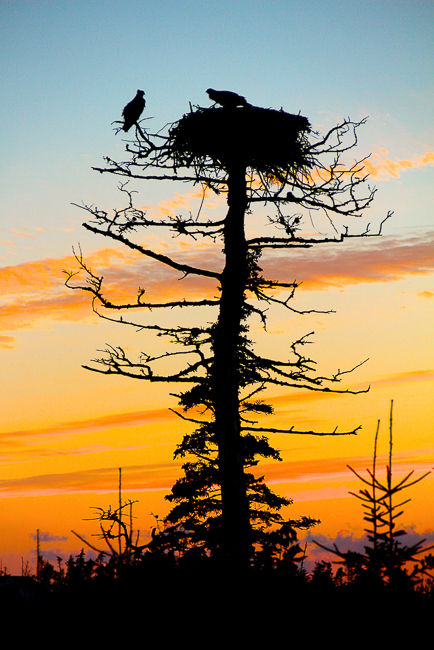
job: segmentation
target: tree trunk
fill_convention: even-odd
[[[220,551],[227,570],[234,575],[248,567],[250,541],[250,522],[244,470],[244,456],[241,443],[241,428],[239,408],[239,359],[238,350],[243,312],[244,295],[248,273],[247,250],[244,228],[244,218],[247,207],[246,178],[246,165],[234,163],[229,167],[228,198],[228,212],[225,220],[224,238],[225,267],[222,275],[220,309],[214,335],[214,361],[212,377],[219,459],[222,501],[222,534]]]

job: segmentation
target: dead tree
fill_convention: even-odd
[[[71,532],[87,546],[98,553],[102,559],[106,555],[113,561],[117,578],[121,577],[123,570],[134,562],[140,559],[147,544],[139,545],[140,531],[133,531],[133,505],[138,502],[129,500],[123,502],[122,497],[122,468],[119,469],[118,507],[113,509],[110,505],[107,510],[100,507],[92,507],[96,511],[94,517],[85,519],[99,521],[100,533],[95,536],[104,541],[109,550],[101,550],[82,536],[73,530]]]
[[[104,167],[95,170],[123,178],[120,188],[127,198],[127,206],[112,213],[86,205],[82,206],[92,218],[83,225],[87,230],[117,242],[182,275],[208,278],[215,282],[216,297],[193,300],[188,298],[159,302],[145,297],[145,288],[138,288],[137,300],[119,304],[106,293],[102,278],[88,266],[81,254],[76,255],[80,270],[68,273],[67,286],[91,293],[94,310],[99,316],[167,337],[180,348],[157,356],[144,351],[138,360],[131,359],[122,347],[109,347],[87,369],[108,374],[117,374],[151,382],[165,382],[190,387],[179,393],[180,415],[198,425],[198,435],[186,439],[184,450],[195,446],[195,455],[209,460],[209,447],[214,444],[221,519],[217,547],[227,567],[247,567],[252,551],[252,499],[249,495],[246,466],[256,465],[255,456],[278,457],[278,452],[269,445],[263,434],[278,431],[289,434],[340,435],[355,434],[360,427],[350,431],[298,431],[293,425],[284,430],[260,427],[254,415],[273,412],[257,395],[270,385],[317,391],[354,392],[336,387],[348,370],[326,377],[316,373],[315,362],[302,353],[310,334],[293,342],[289,356],[279,360],[256,354],[248,335],[251,318],[260,318],[265,327],[268,306],[273,304],[299,314],[290,302],[298,285],[264,277],[259,262],[263,251],[305,249],[334,242],[343,242],[350,237],[371,237],[369,224],[360,230],[350,229],[347,220],[360,217],[373,201],[375,190],[368,186],[363,160],[345,165],[347,153],[357,145],[357,130],[364,122],[343,121],[321,137],[313,132],[307,118],[282,111],[246,105],[208,108],[195,106],[178,121],[154,133],[137,124],[134,141],[127,143],[128,160],[120,163],[106,157]],[[176,216],[149,220],[146,213],[136,208],[125,182],[133,179],[154,182],[190,183],[226,197],[228,209],[225,219]],[[143,243],[143,234],[164,227],[175,237],[210,240],[221,244],[222,270],[193,265]],[[151,313],[163,309],[181,310],[205,306],[216,312],[212,326],[166,327],[152,321],[140,322],[128,314],[137,311]],[[257,205],[266,205],[274,211],[266,222],[274,228],[274,233],[246,238],[245,221]],[[313,214],[323,215],[330,226],[327,235],[303,235],[303,224],[310,224]],[[157,365],[162,358],[188,361],[172,373],[159,373]],[[191,417],[182,413],[200,408],[201,417]],[[87,275],[86,283],[75,281],[81,271]],[[110,316],[121,311],[128,315]]]

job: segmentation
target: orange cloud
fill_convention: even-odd
[[[117,427],[139,426],[143,424],[148,424],[158,422],[172,421],[178,417],[173,412],[168,409],[156,409],[152,410],[128,413],[114,414],[83,420],[57,423],[48,427],[43,427],[27,430],[19,430],[0,433],[0,440],[33,436],[49,435],[67,433],[82,433],[94,430],[100,430]]]
[[[316,402],[319,400],[342,399],[347,397],[345,393],[340,393],[314,392],[301,390],[286,394],[275,396],[265,396],[264,401],[270,404],[277,411],[283,407],[287,406],[296,405],[301,403]],[[434,369],[432,370],[421,370],[402,372],[375,380],[370,382],[370,386],[377,385],[402,384],[408,383],[434,381]],[[349,389],[361,387],[359,383],[347,386]]]
[[[266,253],[261,261],[265,277],[291,282],[295,279],[302,282],[301,290],[321,290],[371,282],[390,282],[412,275],[426,275],[434,270],[434,232],[404,240],[387,238],[358,240],[356,245],[349,241],[324,248],[320,247],[306,252],[297,251]],[[63,270],[77,270],[77,263],[72,255],[64,258],[43,260],[0,269],[0,291],[3,301],[0,311],[2,331],[8,331],[34,327],[43,320],[83,321],[94,318],[91,308],[91,295],[84,292],[65,289]],[[95,273],[104,277],[108,298],[116,302],[135,302],[138,286],[146,289],[145,300],[152,302],[168,300],[211,298],[217,296],[216,282],[211,279],[193,275],[182,278],[180,273],[144,258],[135,252],[114,248],[104,248],[86,257],[86,262]],[[222,258],[218,245],[206,244],[177,246],[173,253],[178,261],[216,271],[221,270]],[[421,297],[429,298],[432,292],[422,292]],[[84,280],[77,277],[77,284]],[[14,342],[3,340],[6,345]]]
[[[408,169],[416,168],[430,164],[434,164],[434,152],[427,152],[426,154],[413,156],[412,160],[401,160],[397,159],[393,160],[387,158],[388,151],[384,149],[380,149],[381,155],[375,153],[368,159],[364,162],[364,172],[366,172],[373,178],[379,179],[391,177],[399,177],[402,172]]]
[[[195,217],[199,210],[202,217],[206,216],[205,212],[209,210],[213,211],[223,206],[227,209],[225,198],[223,194],[217,195],[208,188],[198,190],[192,189],[182,194],[178,193],[174,194],[172,199],[167,199],[162,201],[156,205],[142,205],[137,208],[146,212],[148,218],[154,218],[172,216],[183,211],[190,212]]]
[[[349,470],[348,465],[363,476],[367,468],[372,468],[372,456],[365,456],[348,459],[342,458],[324,458],[301,461],[285,461],[275,464],[261,464],[258,469],[258,473],[263,474],[268,485],[286,483],[299,483],[315,481],[339,481],[346,480],[350,482],[355,480],[353,473]],[[412,470],[423,473],[432,471],[432,462],[421,460],[415,462],[414,458],[394,455],[393,470],[395,475],[406,474]],[[389,460],[388,454],[378,454],[376,462],[379,476],[384,472]]]
[[[90,307],[89,298],[85,295],[78,294],[72,295],[64,291],[55,296],[49,298],[27,299],[25,298],[0,308],[1,326],[3,330],[13,331],[37,327],[40,322],[46,320],[86,321],[95,317]]]
[[[13,266],[4,267],[0,269],[0,292],[3,299],[16,296],[20,294],[32,292],[36,295],[42,291],[57,290],[59,283],[63,276],[62,272],[64,268],[72,267],[76,262],[72,255],[68,257],[57,259],[50,259],[34,262],[29,262]]]
[[[410,371],[406,372],[398,373],[394,375],[373,381],[372,384],[378,385],[382,385],[402,383],[408,383],[430,381],[434,381],[434,370],[422,370],[418,371]]]
[[[432,292],[427,290],[417,294],[417,296],[423,298],[427,299],[431,299],[434,298],[434,292]]]
[[[332,499],[353,498],[349,492],[347,487],[343,486],[338,487],[327,487],[316,490],[308,490],[298,491],[296,494],[296,504],[306,501],[328,501]],[[290,497],[289,494],[284,496]]]
[[[55,474],[36,475],[23,478],[0,480],[0,496],[9,498],[21,496],[38,496],[84,492],[111,493],[115,491],[118,483],[118,467],[110,467]],[[347,461],[357,471],[363,474],[372,464],[372,457],[352,458],[349,462],[344,458],[317,459],[302,461],[291,461],[272,464],[261,464],[257,470],[258,475],[264,475],[268,485],[287,483],[308,483],[314,481],[354,481],[353,475],[347,467]],[[122,467],[122,484],[124,492],[168,491],[181,473],[181,462],[173,461],[169,463],[159,463]],[[430,471],[432,464],[422,461],[415,464],[414,459],[394,457],[394,475],[406,474],[414,468],[418,472]],[[321,487],[319,491],[311,490],[308,495],[301,492],[297,501],[308,500],[328,499],[331,495],[321,492]],[[388,454],[377,456],[377,466],[382,473],[388,461]],[[341,492],[334,498],[346,496]]]
[[[83,492],[111,493],[116,490],[112,487],[117,485],[119,468],[103,468],[60,474],[39,475],[16,479],[0,480],[0,498],[6,498],[36,496],[42,496]],[[161,490],[169,492],[173,484],[180,474],[181,463],[172,462],[168,464],[154,464],[139,466],[130,466],[122,470],[122,485],[124,491],[140,492]]]
[[[73,271],[78,269],[78,263],[72,255],[65,258],[43,260],[0,269],[0,293],[3,299],[3,304],[0,308],[1,327],[3,331],[34,327],[41,320],[56,320],[81,321],[91,319],[95,317],[91,309],[91,296],[85,292],[75,291],[65,288],[65,279],[64,270]],[[136,301],[138,286],[146,286],[146,299],[151,302],[166,300],[212,296],[215,292],[215,283],[206,278],[190,276],[180,281],[180,273],[163,267],[133,252],[116,249],[102,249],[86,257],[86,263],[95,273],[103,275],[108,298],[116,302],[132,302]],[[193,264],[208,264],[209,268],[215,268],[218,263],[217,254],[208,246],[198,246],[196,250],[189,248],[180,252],[177,258]],[[77,284],[85,281],[85,277],[76,279]]]
[[[14,342],[18,340],[14,337],[10,336],[0,336],[0,347],[6,349],[12,349],[15,347]]]

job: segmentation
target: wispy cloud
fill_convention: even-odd
[[[264,256],[264,267],[269,277],[290,281],[296,279],[302,282],[300,290],[322,290],[333,287],[338,288],[362,283],[385,282],[397,281],[407,276],[431,274],[434,269],[434,231],[420,237],[412,237],[404,240],[385,237],[378,240],[358,240],[357,246],[343,244],[315,250],[307,254],[296,252],[290,256],[276,255]]]
[[[38,475],[15,479],[0,480],[0,498],[22,496],[38,496],[84,492],[107,493],[116,492],[118,487],[118,467],[109,467],[65,473]],[[258,472],[265,475],[267,484],[297,484],[328,481],[346,481],[350,483],[354,478],[346,466],[347,461],[342,458],[332,458],[259,465]],[[136,492],[158,490],[169,491],[174,482],[181,475],[181,462],[172,461],[171,463],[159,463],[124,467],[122,475],[124,492]],[[332,486],[306,489],[294,492],[289,491],[288,496],[294,498],[294,502],[315,501],[349,497],[347,488],[342,485],[338,487]],[[394,461],[394,473],[396,477],[414,469],[420,473],[431,470],[430,464],[426,462],[416,463],[411,459],[396,457]],[[363,473],[373,463],[370,457],[361,457],[350,460],[351,467]],[[383,471],[388,459],[387,455],[379,456],[377,460],[379,472]]]
[[[265,277],[291,282],[295,279],[302,282],[300,290],[320,290],[364,283],[391,282],[413,275],[427,275],[434,270],[434,231],[423,236],[404,239],[358,240],[357,247],[350,242],[304,252],[293,251],[290,256],[281,254],[265,254],[262,263]],[[44,319],[75,321],[95,318],[90,308],[91,298],[88,293],[65,289],[63,270],[77,270],[77,263],[72,255],[61,259],[51,259],[0,268],[0,292],[2,299],[0,310],[1,327],[4,332],[34,327]],[[211,298],[217,295],[216,282],[207,278],[189,276],[182,279],[179,273],[144,259],[136,253],[119,249],[104,248],[88,256],[85,261],[96,274],[103,275],[107,288],[107,297],[114,301],[135,302],[138,287],[146,288],[145,299],[151,302],[185,298]],[[179,261],[219,271],[222,262],[218,247],[206,242],[201,244],[178,246],[174,252]],[[421,297],[430,298],[432,293],[427,291]]]
[[[49,543],[52,542],[66,541],[69,538],[62,536],[58,536],[50,534],[52,533],[46,532],[42,532],[42,530],[39,534],[39,539],[40,541]],[[37,534],[31,533],[30,535],[31,539],[36,540],[37,538]]]
[[[352,497],[348,488],[344,486],[340,486],[338,487],[326,487],[316,490],[305,490],[297,492],[296,498],[296,502],[298,503],[306,501],[312,501],[323,500],[328,501],[332,499],[339,499]]]
[[[206,218],[208,210],[212,212],[225,205],[225,198],[223,194],[217,195],[208,188],[204,190],[190,190],[184,193],[175,193],[171,199],[164,200],[155,205],[142,205],[138,207],[145,212],[149,218],[153,218],[173,216],[184,211],[190,212],[194,217],[200,212],[202,218]]]
[[[170,427],[179,419],[170,409],[152,409],[148,411],[116,414],[76,421],[59,422],[47,427],[37,427],[29,429],[19,429],[0,432],[0,465],[4,466],[16,463],[31,463],[42,459],[55,458],[89,457],[109,453],[119,453],[123,451],[138,451],[150,447],[148,441],[130,443],[126,434],[114,441],[111,437],[109,442],[101,442],[97,435],[95,440],[92,435],[104,431],[116,429],[126,430],[130,427],[148,427],[152,425],[164,424]],[[81,436],[78,442],[70,443],[77,436]],[[87,436],[85,446],[82,442],[83,434]]]
[[[92,492],[100,494],[118,492],[118,468],[113,467],[60,474],[49,474],[33,476],[19,479],[0,480],[0,498],[10,498],[22,496],[43,496],[83,492]],[[181,463],[173,462],[169,464],[158,464],[123,467],[122,480],[123,492],[159,491],[163,490],[168,492],[173,484],[180,474]]]
[[[15,343],[17,340],[15,337],[11,336],[0,336],[0,347],[4,349],[11,349],[15,348]]]
[[[373,179],[386,180],[391,177],[399,177],[401,173],[409,169],[413,169],[427,165],[434,164],[434,152],[428,152],[422,155],[416,155],[409,159],[397,159],[391,160],[388,156],[388,151],[380,148],[379,153],[373,153],[370,158],[364,162],[364,171],[368,173]]]
[[[91,308],[91,297],[87,292],[75,291],[66,288],[64,271],[78,271],[78,263],[72,255],[61,259],[51,259],[0,268],[0,293],[2,300],[0,307],[0,326],[3,331],[11,331],[37,326],[37,322],[46,319],[55,320],[82,321],[94,318]],[[114,302],[136,302],[138,287],[146,287],[145,299],[151,302],[176,299],[214,296],[216,291],[215,283],[206,278],[190,276],[180,281],[181,274],[170,269],[160,267],[136,254],[116,249],[102,249],[86,257],[86,264],[96,273],[104,276],[106,296]],[[193,249],[189,248],[179,251],[178,260],[193,264],[203,264],[209,268],[214,268],[219,264],[213,246],[203,245]],[[74,281],[78,284],[86,282],[84,275]]]
[[[313,392],[304,390],[298,390],[287,394],[265,397],[265,401],[273,406],[277,413],[286,407],[288,408],[295,407],[299,404],[303,404],[334,399],[346,399],[346,393]],[[370,385],[383,386],[397,384],[404,384],[418,382],[425,382],[434,381],[434,368],[427,370],[411,370],[386,376],[370,381]],[[348,386],[349,389],[357,389],[360,383],[355,383]]]
[[[42,427],[31,429],[23,429],[0,433],[0,441],[13,438],[34,437],[40,438],[46,435],[56,435],[68,433],[73,434],[119,427],[139,426],[159,422],[170,422],[178,417],[168,409],[155,409],[153,410],[127,413],[113,414],[84,420],[61,422],[55,424],[48,427]]]
[[[399,373],[375,380],[371,383],[377,385],[381,385],[398,384],[420,382],[430,381],[434,381],[434,369],[429,370],[424,370],[408,371]]]
[[[424,299],[430,299],[434,298],[434,292],[426,290],[426,291],[420,292],[416,295]]]
[[[357,480],[347,466],[348,464],[357,472],[367,476],[366,469],[372,467],[372,456],[362,456],[349,459],[341,458],[323,458],[301,461],[285,461],[273,464],[269,463],[260,464],[258,472],[265,475],[267,484],[296,484],[322,482],[332,483],[345,481],[350,484]],[[301,490],[295,493],[288,492],[288,496],[292,496],[295,500],[308,501],[326,500],[330,498],[347,498],[346,488],[332,486],[315,488],[310,486],[308,490]],[[412,471],[422,474],[431,471],[433,463],[431,457],[428,461],[424,457],[417,459],[398,454],[394,456],[393,470],[395,476],[401,476]],[[380,477],[385,471],[388,460],[388,455],[378,453],[377,458],[377,467]]]

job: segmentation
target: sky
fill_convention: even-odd
[[[106,276],[121,296],[144,284],[155,297],[177,295],[177,279],[83,228],[83,203],[109,210],[123,205],[117,178],[91,170],[107,156],[123,161],[125,141],[112,124],[139,87],[146,92],[146,115],[157,129],[180,118],[193,105],[208,106],[207,87],[237,91],[254,104],[306,115],[316,131],[324,132],[348,116],[357,121],[369,118],[359,130],[357,151],[350,152],[357,160],[371,154],[365,165],[378,192],[364,219],[374,232],[389,210],[393,211],[379,238],[352,239],[342,245],[266,257],[266,270],[276,278],[301,281],[295,305],[298,309],[335,310],[327,315],[296,316],[273,309],[266,336],[256,322],[250,331],[259,349],[281,354],[295,338],[314,330],[310,352],[324,375],[369,360],[345,379],[345,388],[372,388],[357,396],[268,391],[276,414],[268,426],[343,431],[362,425],[357,437],[271,436],[271,442],[282,450],[282,463],[264,464],[261,469],[275,490],[295,500],[287,516],[308,515],[322,520],[308,538],[310,555],[316,557],[312,538],[356,546],[363,543],[362,509],[348,491],[361,488],[346,465],[363,472],[370,466],[377,419],[381,421],[379,450],[383,467],[388,451],[389,404],[394,400],[394,470],[398,479],[413,470],[418,477],[434,466],[433,389],[434,226],[433,211],[433,2],[425,0],[331,1],[204,2],[200,1],[3,1],[0,6],[1,103],[0,244],[0,393],[2,420],[0,431],[0,565],[17,574],[26,561],[34,568],[36,529],[40,531],[42,553],[50,560],[78,552],[82,546],[71,529],[97,543],[98,526],[91,507],[107,507],[117,502],[118,468],[122,466],[124,498],[135,499],[136,524],[145,540],[156,514],[162,516],[169,510],[164,498],[181,470],[171,456],[187,427],[168,409],[177,405],[169,387],[92,373],[82,368],[108,344],[157,349],[163,343],[95,317],[87,294],[65,289],[63,271],[77,268],[72,251],[80,248],[91,267]],[[152,216],[186,214],[199,208],[199,189],[183,184],[132,182],[136,202]],[[414,534],[432,540],[432,476],[415,486],[401,522]],[[152,244],[192,261],[217,261],[218,250],[200,244],[196,246],[162,237]],[[225,213],[223,202],[208,195],[203,210],[211,218]],[[209,285],[197,283],[188,288],[195,296],[210,293]],[[253,233],[264,215],[259,211],[246,226]]]

